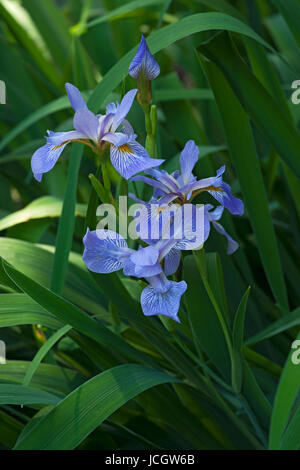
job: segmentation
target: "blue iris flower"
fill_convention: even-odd
[[[98,273],[111,273],[123,269],[125,275],[139,278],[143,278],[147,281],[148,285],[143,291],[141,295],[141,304],[144,314],[148,316],[155,315],[164,315],[171,318],[179,323],[178,313],[181,297],[187,289],[185,281],[177,282],[168,280],[161,265],[164,258],[178,242],[178,240],[161,240],[153,245],[137,250],[130,249],[122,236],[116,233],[106,229],[91,231],[88,229],[83,241],[85,247],[83,257],[84,262],[90,271]]]
[[[42,176],[53,168],[64,149],[70,142],[80,142],[90,146],[96,152],[100,152],[106,144],[110,146],[110,156],[111,162],[114,167],[124,178],[128,179],[139,172],[151,168],[158,166],[164,161],[160,160],[151,159],[143,146],[136,142],[136,136],[132,127],[125,118],[130,110],[138,89],[133,89],[126,94],[120,103],[111,103],[107,106],[105,115],[96,115],[89,110],[79,90],[71,84],[66,84],[66,88],[71,105],[75,111],[74,122],[74,130],[69,132],[54,132],[48,131],[48,135],[46,138],[46,144],[35,152],[31,161],[31,165],[34,176],[38,181],[42,181]]]
[[[195,196],[205,191],[212,195],[220,204],[226,208],[233,214],[238,215],[242,215],[244,211],[244,206],[242,201],[232,195],[229,185],[223,181],[222,176],[225,171],[225,166],[222,166],[217,172],[216,176],[214,177],[197,180],[192,171],[198,159],[199,149],[191,139],[186,143],[185,147],[180,156],[180,162],[181,172],[177,171],[170,175],[166,170],[152,169],[145,172],[150,176],[134,176],[130,181],[142,181],[154,188],[154,195],[161,206],[165,206],[176,200],[183,204],[186,202],[191,202]]]
[[[130,65],[129,70],[129,75],[137,80],[142,79],[152,80],[156,78],[160,73],[160,67],[151,54],[144,36],[142,36],[136,55]]]

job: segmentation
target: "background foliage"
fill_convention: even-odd
[[[7,364],[0,366],[0,448],[35,449],[292,449],[300,448],[300,367],[291,362],[291,344],[300,332],[300,277],[299,260],[300,238],[300,164],[299,107],[291,103],[291,83],[300,76],[300,0],[97,0],[0,0],[0,77],[7,85],[7,104],[0,107],[0,257],[0,337],[7,345]],[[115,276],[92,276],[85,268],[81,259],[86,210],[92,193],[88,175],[96,171],[91,153],[77,144],[66,150],[58,165],[39,184],[34,181],[30,168],[31,153],[42,144],[46,130],[71,130],[72,118],[64,88],[65,81],[72,82],[84,92],[94,113],[104,109],[106,103],[119,98],[135,84],[126,74],[141,34],[150,35],[148,43],[163,71],[155,83],[154,97],[159,109],[159,155],[167,159],[166,168],[175,169],[180,151],[187,139],[194,139],[201,150],[196,174],[200,177],[212,176],[220,163],[226,163],[229,182],[245,203],[246,213],[241,219],[226,215],[225,226],[240,244],[240,250],[228,258],[225,243],[218,233],[212,235],[203,253],[185,257],[181,272],[189,287],[180,312],[181,326],[163,319],[143,317],[138,302],[140,283]],[[142,142],[145,137],[143,115],[136,103],[129,116]],[[117,195],[125,189],[111,172]]]

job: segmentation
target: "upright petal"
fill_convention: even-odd
[[[163,315],[168,317],[179,323],[178,313],[180,305],[181,297],[187,289],[187,285],[185,281],[177,282],[165,280],[164,285],[164,289],[158,289],[152,285],[150,285],[144,289],[141,295],[141,304],[143,312],[146,316],[159,315]],[[154,278],[147,280],[152,283]]]
[[[166,256],[165,258],[164,265],[164,271],[167,276],[173,275],[178,269],[180,264],[180,260],[181,256],[180,255],[180,251],[175,248],[172,248]]]
[[[147,246],[149,247],[139,249],[139,250],[134,252],[131,256],[130,259],[136,264],[142,266],[147,266],[156,264],[158,260],[159,254],[159,252],[156,247],[152,246]]]
[[[129,67],[129,75],[137,80],[143,75],[146,79],[151,80],[155,79],[160,73],[160,67],[151,54],[144,36],[142,36],[137,52]]]
[[[193,169],[195,165],[198,160],[199,153],[199,149],[198,148],[193,140],[189,140],[186,144],[181,154],[180,159],[180,163],[183,182],[184,185],[187,185],[190,181]]]
[[[96,115],[93,114],[90,110],[86,108],[87,109],[80,109],[75,113],[74,120],[74,125],[75,129],[85,135],[89,139],[95,142],[99,141],[98,140],[99,120]]]
[[[88,229],[83,241],[85,248],[83,256],[83,260],[89,270],[98,273],[110,273],[122,269],[125,261],[130,256],[131,250],[129,249],[125,240],[122,236],[109,230],[103,230],[91,231]]]
[[[137,89],[133,89],[126,93],[117,109],[113,119],[112,132],[116,131],[117,129],[124,120],[129,112],[132,106],[135,97],[138,90]]]
[[[66,88],[69,100],[71,105],[75,111],[79,111],[80,109],[84,109],[88,108],[79,90],[73,85],[67,82],[65,86]]]

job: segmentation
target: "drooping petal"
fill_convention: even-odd
[[[193,169],[198,159],[199,154],[199,150],[194,141],[190,139],[186,144],[181,154],[180,159],[181,172],[184,186],[185,185],[187,185],[190,181]]]
[[[216,222],[212,222],[214,227],[218,233],[219,233],[225,236],[227,239],[228,244],[227,249],[227,254],[230,255],[232,254],[239,248],[239,244],[234,240],[232,238],[226,231],[222,225],[220,223]]]
[[[166,280],[164,284],[164,290],[158,289],[152,285],[150,285],[144,289],[141,295],[141,304],[143,312],[146,316],[159,315],[164,315],[180,323],[178,316],[181,298],[187,288],[187,285],[185,281],[177,282]],[[154,278],[147,279],[152,283]]]
[[[79,90],[73,85],[69,83],[66,83],[65,87],[66,87],[67,92],[70,103],[72,107],[75,111],[79,111],[81,109],[86,109],[87,107],[86,103]]]
[[[65,132],[56,133],[49,131],[49,136],[45,139],[47,139],[47,143],[36,151],[33,155],[31,161],[31,166],[34,176],[37,181],[41,182],[43,174],[49,172],[55,165],[57,161],[67,144],[73,140],[81,139],[85,137],[80,133],[75,131]]]
[[[143,35],[137,51],[137,52],[133,60],[130,65],[129,70],[129,75],[135,79],[139,79],[142,75],[148,79],[148,80],[152,80],[156,78],[160,73],[160,67],[151,54],[145,39]]]
[[[75,113],[74,120],[74,125],[75,129],[85,135],[89,139],[95,142],[99,141],[98,140],[99,120],[96,115],[86,108],[87,109],[80,109]]]
[[[83,256],[83,260],[89,270],[98,273],[110,273],[122,269],[125,261],[131,255],[131,250],[129,249],[125,240],[122,236],[109,230],[104,230],[91,231],[88,229],[83,241],[85,248]]]
[[[133,89],[126,93],[122,100],[120,104],[117,108],[115,113],[114,116],[112,127],[112,132],[115,132],[120,125],[124,120],[129,112],[132,106],[135,97],[138,90],[137,89]]]
[[[221,204],[230,211],[233,215],[243,215],[244,211],[244,204],[240,199],[233,196],[231,190],[230,186],[226,183],[222,182],[221,186],[216,190],[209,190],[208,192]]]
[[[149,157],[149,156],[145,149],[140,144],[133,140],[127,135],[127,143],[122,143],[118,145],[111,145],[111,149],[110,154],[111,162],[114,167],[125,179],[129,179],[134,175],[140,172],[153,167],[159,166],[164,160],[153,159]]]
[[[173,275],[177,271],[180,264],[180,260],[181,256],[180,255],[180,251],[175,248],[172,248],[166,256],[165,258],[164,265],[164,271],[167,276]]]

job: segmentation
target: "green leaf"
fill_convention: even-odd
[[[165,2],[165,0],[144,0],[141,4],[140,0],[134,0],[123,5],[113,10],[108,13],[97,18],[91,21],[82,27],[86,28],[90,28],[98,25],[108,21],[118,20],[129,13],[145,7],[161,4]],[[77,25],[74,27],[73,28],[76,28]],[[74,29],[75,33],[76,29]]]
[[[60,217],[62,210],[63,202],[56,198],[51,196],[45,196],[36,199],[23,209],[0,219],[0,231],[1,231],[14,226],[34,219],[49,218],[53,218]],[[75,208],[75,216],[85,217],[86,211],[86,206],[82,204],[77,204]]]
[[[300,34],[299,30],[300,16],[300,4],[299,0],[272,0],[272,2],[278,9],[282,15],[285,19],[291,30],[297,43],[300,49]]]
[[[191,255],[184,258],[183,276],[188,285],[188,289],[184,297],[185,305],[186,303],[190,323],[192,328],[195,344],[199,352],[203,351],[209,358],[225,379],[230,382],[230,361],[227,347],[222,328],[213,305],[207,293],[198,271],[194,258]],[[199,303],[199,298],[202,301]]]
[[[15,449],[73,449],[77,446],[108,417],[127,402],[147,389],[160,384],[177,381],[175,379],[163,373],[136,365],[124,365],[105,371],[82,385],[64,399],[33,427],[24,437],[20,437]]]
[[[48,364],[40,364],[32,380],[32,387],[47,391],[53,394],[58,395],[63,397],[82,384],[84,380],[83,376],[71,369]],[[22,385],[26,372],[31,362],[19,361],[7,361],[6,365],[0,368],[0,383],[11,384],[17,384]]]
[[[48,245],[40,247],[36,245],[23,241],[6,238],[0,238],[0,256],[34,280],[46,287],[50,287],[50,281],[53,263],[53,247]],[[69,267],[63,294],[67,299],[98,316],[103,317],[107,317],[107,312],[105,308],[106,301],[93,281],[84,264],[80,255],[71,252]],[[8,286],[16,291],[8,277],[6,276],[0,262],[0,283]]]
[[[83,153],[83,145],[73,144],[72,153],[69,164],[67,182],[62,213],[59,224],[56,241],[56,247],[54,259],[53,270],[51,280],[51,290],[61,295],[64,287],[67,270],[69,255],[72,246],[74,227],[75,229],[75,213],[77,189],[78,179],[81,161]]]
[[[283,450],[298,450],[300,447],[300,436],[299,432],[300,426],[300,407],[299,405],[293,416],[289,424],[287,429],[284,434],[280,445],[280,449]]]
[[[38,65],[40,69],[49,80],[59,89],[61,85],[61,79],[51,63],[48,62],[43,53],[42,50],[36,43],[28,34],[21,24],[16,20],[10,8],[9,9],[9,4],[4,4],[3,1],[0,5],[0,12],[2,17],[13,34],[16,38],[22,45],[27,51],[34,61]]]
[[[16,285],[49,312],[66,324],[72,326],[80,332],[101,343],[109,348],[113,348],[120,351],[128,357],[134,360],[145,359],[142,354],[138,352],[121,338],[111,332],[104,326],[90,317],[77,307],[29,278],[9,265],[3,260],[4,269]]]
[[[211,41],[199,47],[199,51],[207,58],[211,60],[221,69],[241,103],[255,123],[260,127],[284,161],[296,174],[300,179],[300,136],[296,129],[291,126],[284,113],[268,92],[250,71],[246,64],[244,63],[230,39],[229,34],[225,32],[218,35]]]
[[[178,88],[180,89],[159,89],[155,91],[155,100],[158,102],[163,102],[183,100],[214,100],[213,94],[211,90],[205,89],[184,89]]]
[[[73,328],[67,325],[60,329],[51,336],[46,341],[39,350],[31,362],[30,366],[27,370],[23,383],[24,387],[28,387],[31,381],[33,376],[39,365],[54,345]]]
[[[60,398],[48,392],[20,385],[0,384],[0,404],[11,405],[28,405],[32,404],[53,405],[58,405]]]
[[[44,309],[25,294],[1,294],[0,313],[0,328],[11,326],[25,325],[27,324],[31,325],[38,324],[54,329],[58,329],[62,326],[61,322],[44,310]]]
[[[237,311],[235,317],[233,327],[233,351],[235,358],[235,362],[234,360],[235,367],[232,371],[232,380],[233,388],[238,394],[240,391],[242,386],[243,376],[243,357],[242,350],[244,338],[244,334],[245,318],[248,299],[250,291],[250,286],[245,293],[240,303]]]
[[[71,37],[68,33],[68,23],[65,19],[60,8],[51,0],[45,0],[41,2],[38,0],[23,0],[23,5],[29,13],[50,51],[53,58],[62,70],[65,70],[70,54]]]
[[[288,357],[280,379],[275,398],[271,422],[269,441],[269,449],[274,450],[279,449],[281,440],[290,416],[291,411],[295,400],[299,392],[300,382],[300,369],[299,365],[293,363],[292,358],[295,351],[292,348]],[[300,341],[300,333],[296,339]]]
[[[300,308],[297,309],[290,313],[286,315],[282,318],[274,322],[264,329],[245,341],[245,345],[248,346],[254,345],[261,342],[266,340],[283,332],[289,329],[300,325]]]
[[[219,59],[219,49],[215,49],[217,44],[223,48],[220,38],[228,42],[227,38],[220,35],[211,42],[199,47],[198,53],[202,66],[213,89],[223,121],[229,149],[240,183],[243,197],[258,244],[258,246],[265,271],[275,298],[280,305],[287,307],[288,303],[287,296],[277,244],[272,221],[269,210],[266,192],[249,120],[245,112],[224,76],[217,66],[203,58],[209,54],[211,58],[210,49],[214,50],[213,58],[215,61],[215,51],[218,58],[216,62],[222,70],[221,62],[227,62],[228,53],[227,48],[222,54],[222,59]],[[252,185],[250,181],[255,183],[255,191]],[[228,63],[232,63],[231,55]],[[238,134],[235,129],[239,129]]]

